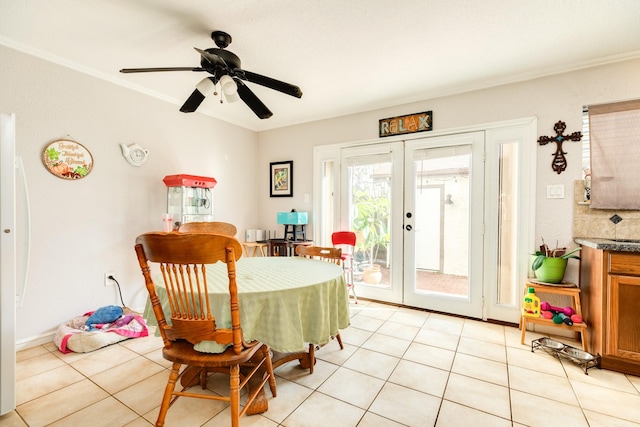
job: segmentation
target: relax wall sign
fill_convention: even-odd
[[[379,136],[383,137],[417,132],[430,131],[432,130],[432,111],[431,111],[383,119],[379,120]]]

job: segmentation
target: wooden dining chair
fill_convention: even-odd
[[[341,248],[313,246],[301,246],[296,246],[296,254],[301,257],[335,263],[337,265],[341,265],[342,259],[342,252]],[[338,342],[341,349],[345,349],[341,339],[339,331],[335,337]],[[310,344],[310,351],[314,345]]]
[[[354,268],[355,266],[353,256],[357,240],[357,236],[355,232],[349,231],[338,231],[332,233],[332,244],[336,247],[343,249],[342,254],[342,264],[348,289],[353,295],[355,304],[359,303],[356,295],[353,277]]]
[[[185,233],[193,233],[204,232],[222,234],[228,236],[234,237],[237,233],[237,227],[231,223],[223,222],[217,222],[194,222],[184,223],[179,226],[178,232]]]
[[[341,266],[342,255],[342,251],[340,248],[328,247],[323,247],[312,245],[297,245],[295,251],[296,251],[296,255],[312,259],[316,259],[320,260],[334,263]]]
[[[268,380],[272,395],[276,397],[276,384],[269,347],[257,341],[248,342],[244,340],[241,324],[236,279],[236,260],[241,257],[242,251],[240,244],[234,237],[208,233],[168,233],[152,232],[137,236],[135,249],[164,345],[162,352],[163,357],[173,363],[161,404],[156,426],[163,426],[168,409],[180,396],[226,401],[231,405],[231,427],[239,427],[239,421]],[[220,261],[226,263],[228,276],[229,304],[231,319],[231,327],[223,328],[216,322],[208,295],[209,284],[205,264],[214,264]],[[229,374],[229,397],[210,394],[198,394],[186,390],[200,381],[204,389],[208,372],[225,372]],[[203,353],[195,350],[194,345],[206,340],[228,347],[221,353]],[[156,287],[155,280],[163,280],[170,312],[166,319]],[[240,392],[254,376],[251,386],[247,388],[247,403],[240,411]],[[151,274],[150,265],[158,264],[160,273]],[[183,388],[177,392],[174,387],[179,379]],[[181,365],[188,365],[181,373]]]

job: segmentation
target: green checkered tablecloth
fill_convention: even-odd
[[[286,353],[303,351],[308,343],[324,345],[341,330],[349,326],[349,302],[342,267],[331,263],[297,257],[254,257],[240,259],[236,264],[239,301],[242,327],[246,341],[258,340],[270,346],[273,350]],[[227,271],[224,262],[207,266],[209,293],[217,323],[221,327],[230,327],[230,318]],[[155,280],[157,291],[168,320],[169,310],[162,279]],[[195,346],[199,352],[218,352],[222,350],[215,342],[205,341]],[[151,306],[147,301],[144,316],[150,325],[157,324]]]

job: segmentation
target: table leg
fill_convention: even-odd
[[[184,371],[180,379],[180,384],[184,387],[191,387],[196,385],[200,383],[201,373],[203,368],[191,366],[187,366]]]
[[[272,358],[272,362],[274,370],[278,367],[290,361],[295,360],[299,360],[300,366],[304,369],[310,369],[310,374],[313,373],[313,367],[316,363],[315,356],[315,348],[311,343],[310,346],[309,351],[304,351],[296,353],[282,353],[274,351]]]

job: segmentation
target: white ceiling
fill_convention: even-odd
[[[224,30],[234,38],[228,49],[240,57],[244,69],[301,86],[304,95],[300,100],[251,83],[247,84],[274,113],[270,119],[260,120],[241,102],[221,105],[217,97],[207,98],[197,111],[257,131],[412,102],[640,56],[640,0],[215,0],[0,0],[0,43],[175,103],[176,113],[204,74],[189,72],[120,74],[120,68],[199,66],[200,56],[192,47],[204,49],[216,46],[210,38],[211,30]]]

